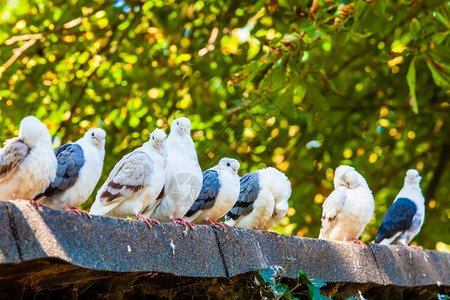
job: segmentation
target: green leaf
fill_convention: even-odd
[[[374,32],[371,32],[366,29],[365,28],[363,33],[355,32],[351,31],[350,34],[351,35],[359,38],[363,38],[362,39],[370,37],[373,33]]]
[[[421,27],[420,23],[417,18],[413,18],[410,22],[410,32],[412,36],[416,39],[417,39],[418,34],[420,31]]]
[[[309,294],[310,298],[313,300],[325,300],[329,299],[331,300],[331,298],[323,296],[321,292],[319,287],[316,287],[312,285],[310,285],[308,286]]]
[[[275,279],[276,273],[274,269],[268,268],[269,269],[264,269],[259,271],[258,273],[261,277],[261,279],[266,283],[273,284],[275,283]]]
[[[135,128],[139,125],[140,121],[140,119],[134,116],[132,116],[129,121],[129,123],[130,127]]]
[[[299,281],[302,284],[308,285],[312,285],[311,281],[309,280],[305,271],[301,270],[296,277],[298,282]]]
[[[408,70],[407,76],[407,80],[410,91],[411,98],[410,100],[410,104],[414,113],[417,114],[418,112],[418,107],[415,89],[416,89],[416,71],[415,64],[416,58],[414,58],[411,63]]]
[[[449,27],[449,25],[447,19],[439,12],[434,12],[436,19],[440,21],[442,23],[447,27]]]
[[[325,281],[321,279],[312,279],[310,280],[312,284],[316,287],[320,288],[327,285]]]
[[[431,41],[436,43],[439,44],[440,44],[445,41],[450,33],[450,31],[445,31],[447,32],[439,32],[435,34],[431,37]]]
[[[434,80],[437,85],[441,87],[447,88],[450,86],[450,82],[447,80],[446,75],[448,76],[445,72],[445,66],[439,62],[435,61],[434,59],[429,56],[426,56],[425,59],[430,70],[432,74]]]
[[[330,110],[329,109],[329,105],[327,100],[318,89],[314,88],[310,88],[308,91],[308,93],[314,105],[315,106],[321,110],[326,111]]]
[[[289,289],[288,285],[282,283],[278,283],[272,286],[272,288],[273,292],[280,297],[284,295],[283,294],[289,291]]]

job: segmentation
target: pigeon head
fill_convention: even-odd
[[[160,149],[164,147],[167,136],[165,132],[161,129],[157,128],[150,134],[149,133],[150,141],[151,145],[157,149]]]
[[[223,169],[229,169],[233,171],[233,172],[237,174],[239,167],[240,169],[240,164],[236,159],[228,158],[222,158],[219,163],[218,166]]]
[[[406,172],[405,183],[406,184],[411,184],[416,185],[414,184],[419,184],[422,178],[419,174],[419,172],[415,169],[410,169]]]
[[[336,188],[342,186],[347,187],[353,189],[359,186],[359,177],[360,176],[356,170],[352,167],[344,165],[340,165],[335,171],[334,184]]]
[[[92,142],[95,146],[100,147],[104,147],[105,143],[106,132],[103,129],[99,128],[91,128],[85,133],[84,137]]]
[[[190,135],[191,125],[191,123],[189,119],[185,117],[181,117],[176,119],[172,122],[171,128],[171,132],[175,132],[182,136],[188,134],[186,135]]]
[[[40,120],[33,116],[27,116],[21,121],[19,133],[19,137],[27,146],[31,148],[35,147],[37,143],[41,140],[46,140],[51,144],[51,137],[46,126],[40,122]]]

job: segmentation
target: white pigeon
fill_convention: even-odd
[[[164,197],[153,212],[146,211],[142,213],[144,217],[153,218],[162,221],[170,221],[173,223],[179,223],[185,225],[193,226],[193,224],[182,219],[185,214],[189,209],[197,198],[201,190],[202,184],[202,172],[200,168],[194,143],[190,135],[191,123],[188,118],[182,117],[174,120],[171,125],[171,130],[167,140],[167,147],[168,153],[166,175],[166,179],[164,189]]]
[[[335,170],[334,184],[335,189],[327,198],[323,204],[322,225],[320,232],[319,239],[342,241],[354,241],[366,249],[366,247],[358,238],[362,233],[367,225],[371,221],[374,211],[374,199],[371,191],[364,177],[357,172],[353,167],[342,165]]]
[[[250,229],[257,229],[266,230],[279,223],[286,214],[289,207],[288,202],[292,191],[290,182],[284,173],[272,167],[245,174],[240,180],[240,192],[237,201],[231,210],[226,214],[226,224]]]
[[[163,190],[165,179],[166,149],[166,135],[162,129],[155,129],[150,135],[150,140],[132,152],[124,156],[115,166],[109,175],[106,181],[97,193],[95,201],[90,210],[90,214],[120,217],[136,217],[144,222],[151,228],[149,221],[140,214],[148,206],[151,211],[156,204],[157,198]]]
[[[36,200],[47,206],[59,209],[70,210],[79,214],[84,213],[90,216],[87,212],[75,208],[87,200],[97,184],[100,178],[102,172],[105,153],[105,141],[106,133],[103,129],[97,128],[90,128],[82,138],[73,143],[66,144],[57,148],[55,152],[58,164],[56,172],[56,177],[42,194],[36,197]]]
[[[21,121],[19,133],[18,137],[6,141],[4,146],[0,152],[0,200],[10,200],[15,197],[30,200],[44,191],[50,182],[54,180],[57,166],[57,161],[53,151],[51,137],[46,126],[33,116],[28,116]]]
[[[240,179],[237,173],[240,166],[239,162],[235,159],[229,158],[222,158],[218,164],[218,165],[203,172],[203,180],[202,189],[198,197],[192,206],[186,214],[184,218],[186,221],[203,224],[206,223],[222,226],[225,224],[216,221],[225,215],[233,206],[236,202],[239,194],[240,184]]]
[[[383,245],[394,244],[408,245],[419,232],[424,222],[425,208],[425,199],[423,196],[420,186],[421,177],[416,169],[411,169],[406,172],[406,175],[403,187],[386,213],[384,217],[381,225],[378,230],[376,240],[375,242]]]

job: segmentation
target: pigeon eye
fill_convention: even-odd
[[[227,166],[230,166],[230,163],[227,163]]]
[[[179,122],[177,122],[177,125],[179,125]]]
[[[92,138],[94,135],[94,133],[92,133]]]
[[[154,140],[154,137],[151,138]]]

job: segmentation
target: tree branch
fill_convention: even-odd
[[[434,198],[436,190],[439,186],[439,182],[446,168],[447,164],[449,160],[450,146],[450,142],[448,141],[447,141],[443,143],[441,148],[439,160],[433,173],[433,176],[429,184],[425,193],[425,199],[429,200]]]
[[[392,110],[411,110],[411,108],[408,104],[396,105],[392,105],[385,104],[381,105],[369,105],[351,106],[335,105],[330,106],[330,111],[351,111],[353,112],[369,110],[378,110],[382,107],[386,107]],[[443,105],[428,103],[430,104],[425,104],[419,105],[419,110],[424,110],[428,109],[434,111],[450,111],[450,106],[443,106]]]
[[[0,75],[18,59],[21,55],[24,52],[34,44],[35,44],[36,40],[42,38],[42,34],[35,34],[37,35],[32,35],[29,40],[23,45],[13,50],[13,56],[4,64],[0,68]]]
[[[90,78],[95,75],[97,71],[101,64],[99,64],[86,78],[85,82],[81,88],[79,93],[76,99],[70,107],[68,112],[70,113],[69,117],[62,121],[55,132],[55,134],[67,125],[70,120],[74,110],[78,107],[82,99],[87,88],[88,83]],[[122,20],[118,20],[112,27],[111,31],[113,32],[113,36],[108,40],[107,44],[98,51],[95,55],[98,55],[106,51],[114,40],[114,33],[118,32],[117,29]],[[132,20],[126,29],[123,30],[121,35],[117,40],[117,46],[121,43],[125,36],[128,32],[128,30],[138,18],[136,17],[140,14],[135,13]],[[111,55],[115,53],[117,47],[114,48],[114,51],[111,47],[109,53],[105,55],[105,62]],[[84,64],[79,67],[79,70],[83,68]]]

